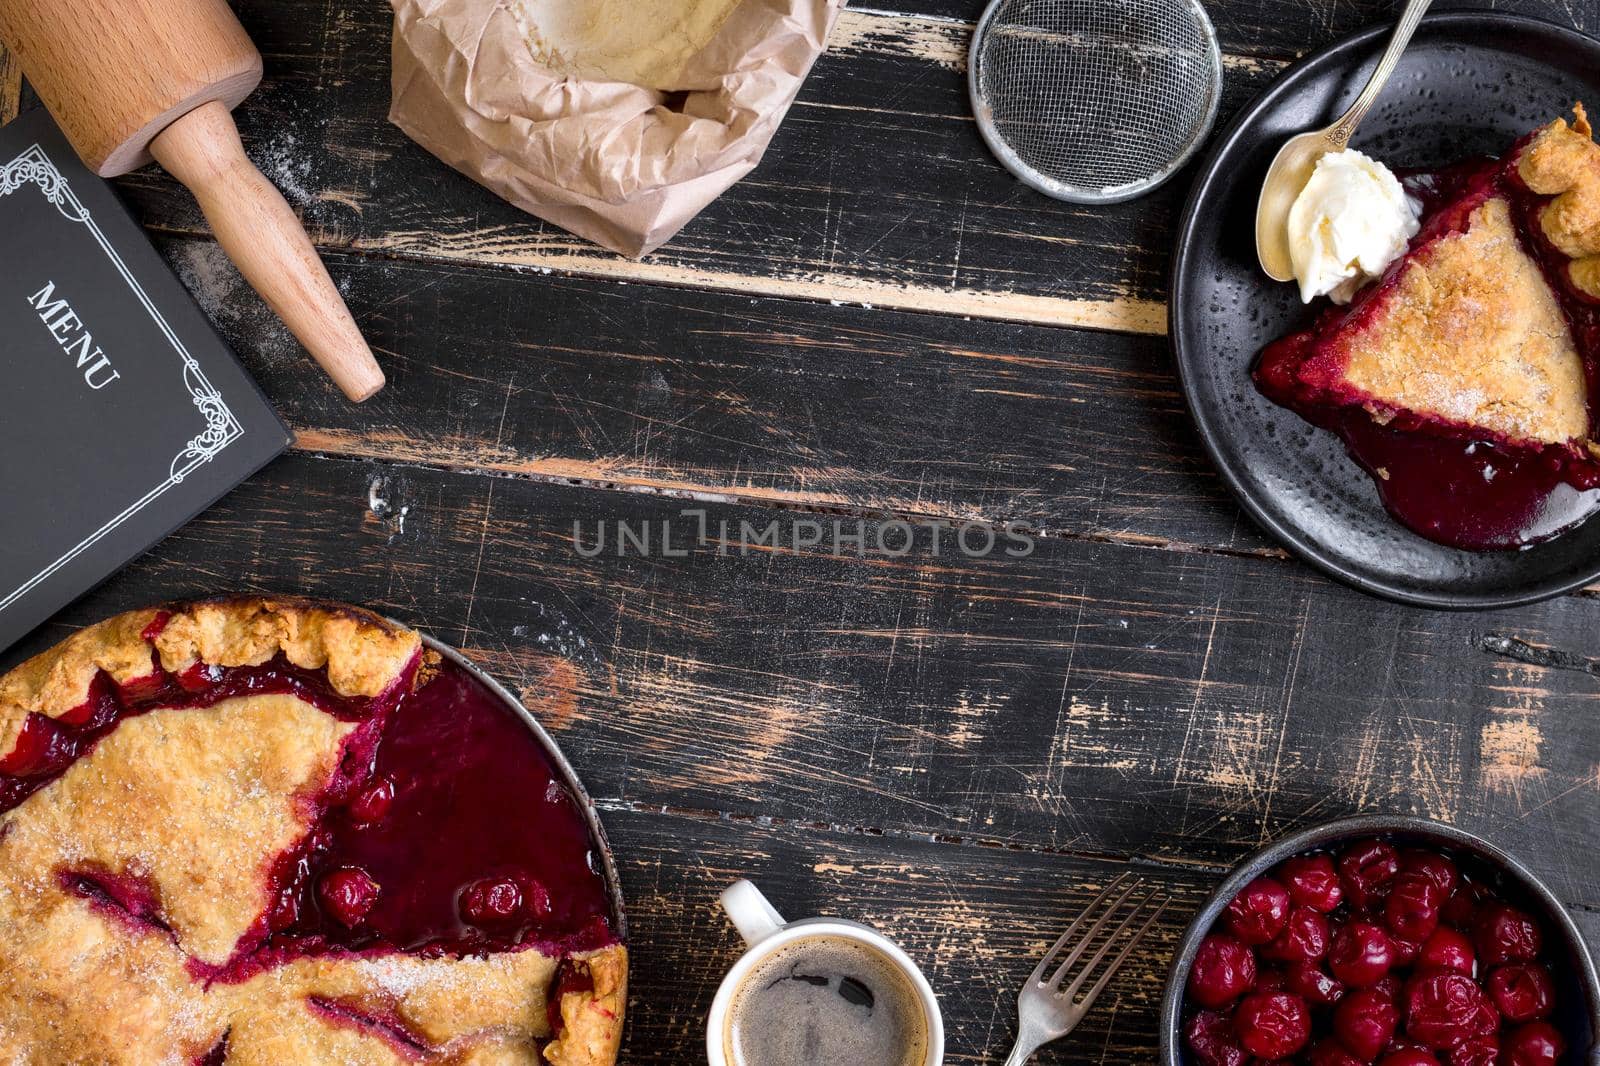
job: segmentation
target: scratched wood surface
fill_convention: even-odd
[[[164,598],[238,589],[305,592],[368,604],[459,645],[521,693],[554,731],[601,806],[625,879],[637,955],[626,1063],[700,1062],[704,1011],[737,946],[713,901],[727,880],[751,875],[788,914],[835,913],[880,925],[924,964],[947,1013],[953,1063],[999,1062],[1010,1043],[1015,986],[1070,911],[1130,865],[1171,887],[1176,902],[1079,1035],[1040,1055],[1043,1063],[1150,1063],[1156,1006],[1174,938],[1225,868],[1265,840],[1361,810],[1426,814],[1489,835],[1541,872],[1600,947],[1600,875],[1588,853],[1600,830],[1600,601],[1592,591],[1526,609],[1473,615],[1417,611],[1370,599],[1318,577],[1259,533],[1226,496],[1187,420],[1162,333],[1169,238],[1186,182],[1118,208],[1070,208],[1025,191],[990,161],[965,110],[964,51],[977,2],[914,0],[850,10],[762,165],[658,254],[638,263],[606,254],[514,210],[427,156],[386,123],[388,28],[384,5],[363,0],[243,0],[235,6],[266,54],[268,80],[240,113],[249,152],[301,212],[390,374],[389,389],[361,408],[343,403],[223,259],[183,190],[152,170],[119,183],[159,246],[298,433],[296,449],[5,655],[0,668],[106,613]],[[1299,55],[1391,13],[1383,0],[1210,0],[1227,59],[1223,120]],[[1034,545],[1022,558],[931,551],[929,522],[1014,528]],[[899,518],[920,522],[916,549],[899,559],[831,555],[829,522],[872,538]],[[617,523],[671,530],[686,557],[617,555]],[[1600,31],[1597,5],[1525,0],[1494,5]],[[0,116],[32,103],[15,64],[0,55]],[[782,542],[741,553],[719,531],[776,522]],[[823,545],[793,542],[821,521]],[[602,527],[612,550],[584,557]]]

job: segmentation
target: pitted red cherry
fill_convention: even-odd
[[[1333,1012],[1332,1030],[1341,1045],[1363,1062],[1372,1062],[1394,1036],[1399,1023],[1399,1012],[1392,1000],[1378,990],[1367,988],[1353,991],[1341,999]]]
[[[1543,1019],[1550,1014],[1554,1007],[1555,989],[1549,970],[1540,964],[1527,962],[1517,962],[1503,965],[1490,972],[1486,984],[1490,996],[1501,1014],[1510,1022],[1519,1023]]]
[[[1281,1060],[1301,1050],[1309,1040],[1311,1028],[1310,1014],[1306,1004],[1299,997],[1287,992],[1256,992],[1242,999],[1234,1015],[1234,1028],[1244,1049],[1252,1055],[1270,1061]]]
[[[1392,950],[1387,933],[1377,925],[1362,921],[1352,921],[1341,928],[1334,936],[1328,952],[1328,965],[1334,976],[1349,986],[1362,987],[1374,984],[1388,972],[1394,960]]]
[[[1243,943],[1254,946],[1268,943],[1286,926],[1290,909],[1289,895],[1283,885],[1268,877],[1261,877],[1249,882],[1229,904],[1226,911],[1226,920],[1230,932]]]
[[[1346,899],[1355,911],[1372,911],[1381,905],[1399,868],[1398,854],[1391,844],[1379,840],[1367,840],[1356,843],[1341,854],[1337,866]]]
[[[1203,1007],[1220,1008],[1228,1005],[1255,986],[1257,978],[1256,960],[1249,947],[1231,935],[1214,933],[1203,939],[1196,953],[1188,978],[1187,991],[1189,998]]]

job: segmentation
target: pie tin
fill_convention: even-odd
[[[621,943],[627,943],[627,923],[620,880],[611,847],[594,802],[581,782],[575,770],[551,735],[514,694],[458,650],[425,633],[420,633],[423,644],[468,673],[487,688],[528,727],[540,744],[556,770],[561,781],[578,803],[597,850],[613,918],[613,931]],[[403,629],[412,628],[390,618],[393,624]]]
[[[1570,1042],[1567,1061],[1600,1066],[1600,978],[1582,934],[1563,903],[1518,859],[1481,837],[1448,824],[1413,816],[1372,814],[1341,819],[1295,833],[1257,851],[1240,863],[1206,901],[1179,940],[1160,1007],[1160,1066],[1190,1066],[1194,1060],[1185,1052],[1180,1029],[1188,974],[1201,943],[1236,894],[1250,882],[1290,856],[1374,836],[1408,844],[1446,848],[1499,872],[1512,902],[1535,912],[1544,923],[1547,956],[1555,963],[1558,1011],[1550,1019]]]

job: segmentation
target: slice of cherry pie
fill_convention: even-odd
[[[530,731],[469,673],[423,648],[418,635],[353,607],[245,598],[134,612],[92,626],[0,678],[0,1062],[19,1064],[439,1064],[601,1066],[615,1062],[625,1008],[627,960],[587,823]]]
[[[1269,398],[1342,435],[1353,456],[1373,474],[1389,511],[1407,525],[1432,539],[1472,549],[1519,547],[1562,531],[1600,505],[1600,447],[1595,444],[1594,404],[1600,353],[1600,150],[1580,104],[1573,125],[1559,119],[1520,141],[1504,159],[1466,163],[1440,173],[1406,175],[1404,185],[1424,206],[1423,225],[1404,256],[1345,309],[1331,309],[1311,328],[1268,346],[1254,371],[1257,384]]]

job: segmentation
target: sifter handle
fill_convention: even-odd
[[[218,241],[248,281],[347,396],[358,403],[381,389],[386,379],[297,217],[279,192],[247,158],[230,112],[223,104],[210,101],[177,119],[152,140],[149,149],[159,163],[193,192]]]

